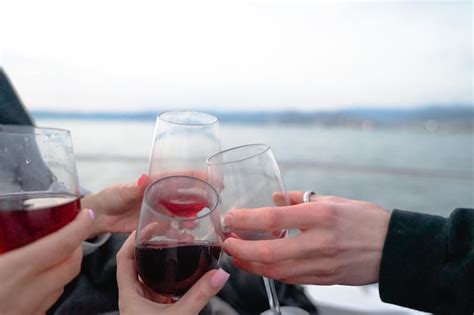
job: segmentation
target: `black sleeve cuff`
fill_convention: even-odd
[[[433,300],[437,294],[438,281],[436,275],[440,275],[443,261],[444,244],[442,231],[447,219],[441,217],[404,211],[394,209],[390,219],[387,236],[385,241],[380,268],[379,283],[380,297],[385,302],[425,311],[432,311]]]
[[[398,210],[394,210],[391,217],[385,242],[381,262],[379,280],[379,287],[381,299],[386,302],[437,314],[452,314],[461,315],[474,313],[474,209],[456,209],[448,219],[436,216]]]

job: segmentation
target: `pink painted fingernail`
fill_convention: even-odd
[[[233,215],[231,214],[226,214],[224,217],[224,226],[227,227],[232,227],[233,225]]]
[[[218,269],[212,276],[210,280],[210,283],[212,287],[216,289],[221,288],[222,288],[228,279],[230,275],[230,274],[226,272],[222,269]]]
[[[89,217],[90,217],[93,222],[95,219],[95,214],[93,210],[91,209],[87,209]]]
[[[147,175],[146,174],[142,174],[138,179],[137,181],[137,185],[140,186],[142,185],[145,180]]]

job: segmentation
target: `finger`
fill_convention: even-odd
[[[232,230],[268,231],[272,231],[295,228],[300,229],[307,229],[316,225],[327,216],[327,205],[323,203],[308,203],[291,206],[277,207],[270,207],[251,209],[238,209],[229,211],[224,217],[224,225]]]
[[[126,240],[117,254],[117,280],[119,291],[123,293],[133,291],[133,288],[137,287],[138,281],[137,273],[135,263],[134,257],[134,253],[135,231]]]
[[[286,193],[286,197],[285,198],[285,193],[279,192],[274,193],[272,197],[273,197],[273,201],[276,206],[280,206],[295,205],[303,202],[303,196],[304,192],[296,191],[291,191]]]
[[[287,201],[285,198],[283,193],[274,193],[273,197],[273,201],[277,206],[294,205],[303,203],[303,198],[304,192],[298,191],[291,191],[287,193]],[[316,194],[310,195],[310,202],[328,202],[345,203],[351,201],[351,200],[342,197],[326,195]]]
[[[181,315],[182,314],[198,314],[204,307],[208,303],[210,299],[216,295],[225,284],[229,277],[228,273],[221,269],[210,271],[203,276],[199,281],[195,283],[191,289],[176,303],[176,307],[179,305]]]
[[[73,253],[90,234],[93,229],[93,224],[95,216],[94,212],[89,209],[83,209],[74,220],[59,230],[24,247],[12,252],[16,261],[20,264],[27,262],[35,262],[29,266],[34,270],[38,271],[47,269],[55,265],[64,260]]]
[[[68,284],[80,271],[82,252],[82,248],[78,247],[70,257],[68,257],[63,261],[47,270],[35,275],[24,278],[25,284],[23,285],[24,291],[22,295],[30,298],[28,303],[37,306],[34,308],[41,310],[41,309],[46,310],[54,304],[63,292],[64,286]]]
[[[331,262],[326,259],[317,260],[313,259],[290,260],[281,263],[268,265],[254,262],[250,262],[232,258],[232,263],[239,268],[247,272],[260,275],[269,278],[281,281],[285,279],[303,279],[306,277],[313,277],[327,281],[336,281],[336,269],[332,267]]]
[[[144,191],[151,181],[151,178],[146,174],[142,174],[138,179],[136,183],[137,186],[142,188],[140,189]]]
[[[298,285],[296,284],[304,285],[302,284],[323,285],[329,285],[342,284],[330,277],[324,276],[316,276],[312,275],[314,276],[302,276],[284,279],[281,279],[278,281],[283,282],[289,284]]]
[[[37,289],[46,292],[54,292],[62,288],[74,279],[79,273],[81,268],[82,256],[82,247],[78,246],[71,255],[61,262],[54,266],[53,266],[39,274],[36,278],[35,285]]]
[[[59,299],[63,293],[64,291],[64,286],[56,291],[48,295],[44,301],[42,301],[42,305],[40,306],[38,310],[40,314],[45,314]]]
[[[144,192],[151,182],[151,178],[146,174],[142,174],[135,183],[132,183],[128,185],[121,186],[120,189],[119,193],[122,193],[129,196],[129,200],[141,200],[143,197]]]
[[[280,239],[268,240],[253,240],[249,241],[233,238],[229,238],[224,241],[223,246],[224,251],[233,258],[237,258],[243,260],[263,263],[266,264],[272,264],[291,259],[296,259],[310,257],[313,251],[308,245],[311,240],[307,240],[304,234],[292,237]]]

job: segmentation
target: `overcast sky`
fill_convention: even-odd
[[[11,1],[2,13],[1,61],[27,106],[32,109],[124,111],[182,108],[232,110],[279,110],[284,109],[313,110],[347,108],[356,106],[373,107],[410,107],[431,104],[471,104],[473,84],[472,19],[473,9],[470,1],[437,3],[428,1],[323,3],[314,1],[179,1],[77,1],[73,4],[67,1],[21,1]]]

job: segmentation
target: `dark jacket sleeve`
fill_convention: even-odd
[[[10,81],[2,67],[0,67],[0,124],[27,125],[34,125],[33,119],[29,113],[24,106]]]
[[[392,212],[383,252],[380,270],[379,285],[381,299],[386,302],[437,314],[454,314],[458,315],[474,313],[474,209],[456,209],[448,219],[442,217],[398,210]]]

